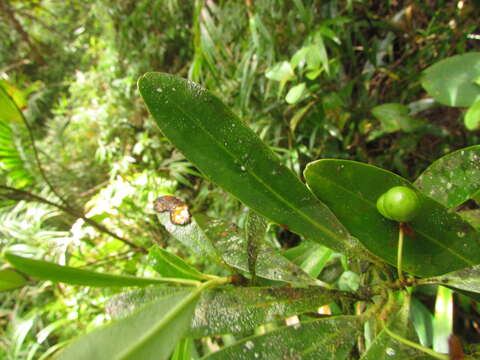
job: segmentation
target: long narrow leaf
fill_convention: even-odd
[[[4,255],[8,262],[19,271],[35,278],[77,285],[100,287],[116,287],[139,286],[144,286],[152,284],[160,284],[174,281],[170,279],[156,279],[140,278],[129,276],[123,276],[106,274],[60,265],[40,260],[33,259],[16,255],[6,252]]]
[[[168,74],[156,73],[148,73],[139,80],[138,86],[147,106],[163,133],[207,176],[256,211],[277,223],[286,225],[292,231],[342,252],[353,246],[346,230],[327,207],[315,198],[303,183],[287,168],[281,164],[279,160],[267,146],[215,96],[194,83]]]

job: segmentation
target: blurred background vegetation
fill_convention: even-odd
[[[306,163],[319,158],[338,158],[362,161],[394,171],[412,180],[431,162],[452,150],[479,143],[480,133],[466,130],[463,123],[464,109],[440,106],[427,96],[420,83],[421,70],[446,57],[480,49],[478,36],[478,6],[474,1],[264,0],[30,0],[0,0],[0,84],[23,111],[24,118],[0,120],[0,247],[14,246],[18,251],[35,254],[58,263],[113,273],[147,275],[152,271],[144,262],[144,249],[159,243],[202,268],[212,266],[192,257],[161,228],[153,212],[152,201],[161,194],[171,194],[187,199],[193,210],[242,223],[246,212],[239,202],[210,183],[163,137],[150,119],[136,88],[136,79],[148,70],[178,74],[200,83],[225,101],[278,155],[300,178]],[[68,340],[110,319],[103,309],[114,290],[75,287],[59,284],[29,282],[28,286],[11,292],[0,292],[0,359],[45,359]],[[457,302],[462,324],[455,324],[468,342],[479,341],[477,304],[466,300]],[[287,248],[298,242],[296,236],[274,226],[270,231],[280,247]],[[402,121],[393,121],[388,111],[401,114]]]

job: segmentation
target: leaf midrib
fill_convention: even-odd
[[[356,198],[365,203],[371,207],[376,208],[376,205],[362,197],[361,197],[355,192],[351,191],[344,187],[339,185],[331,180],[318,174],[312,169],[311,176],[323,179],[328,182],[332,185],[352,195]],[[434,238],[428,235],[422,231],[414,230],[429,240],[433,243],[444,249],[464,262],[469,265],[475,265],[475,263],[465,258],[450,248],[445,246],[443,243],[439,242]]]
[[[261,177],[260,177],[248,167],[246,167],[246,171],[259,183],[269,190],[276,198],[285,204],[321,231],[325,233],[343,245],[341,238],[327,228],[318,223],[311,218],[306,214],[294,206],[290,202],[275,191],[263,181]],[[235,161],[239,161],[242,159],[236,157],[204,127],[201,121],[197,121],[195,117],[192,117],[189,113],[185,112],[179,104],[170,97],[172,104],[176,107],[178,111],[182,113],[192,121],[196,123],[203,132],[221,149]]]

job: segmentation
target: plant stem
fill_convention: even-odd
[[[398,245],[397,250],[397,268],[399,280],[402,285],[404,281],[404,279],[402,269],[403,246],[404,238],[404,233],[402,224],[400,224],[399,229]]]
[[[427,348],[421,345],[404,338],[388,329],[386,325],[384,327],[385,332],[390,336],[396,340],[406,345],[411,347],[428,354],[429,355],[435,358],[442,360],[448,360],[449,356],[448,355],[439,353],[429,348]]]

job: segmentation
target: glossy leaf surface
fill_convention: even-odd
[[[250,210],[247,216],[245,227],[245,235],[247,242],[247,256],[248,270],[252,277],[252,282],[255,283],[256,271],[256,265],[257,259],[263,243],[267,228],[267,223],[264,218],[260,216],[253,211]]]
[[[178,278],[197,280],[205,279],[202,273],[201,273],[194,268],[185,263],[182,259],[158,246],[155,246],[149,249],[150,264],[155,271],[163,277]]]
[[[8,268],[0,270],[0,291],[10,290],[21,287],[28,282],[26,278],[19,273],[13,269]]]
[[[305,174],[307,182],[315,194],[330,207],[351,233],[355,236],[374,254],[391,264],[396,265],[396,258],[398,231],[398,223],[386,219],[377,211],[376,204],[377,198],[392,187],[401,185],[413,187],[408,181],[388,171],[366,164],[342,160],[321,160],[308,164]],[[414,237],[406,236],[403,259],[404,270],[416,275],[425,277],[437,275],[480,263],[480,242],[476,231],[458,215],[450,212],[440,204],[417,191],[421,206],[419,214],[408,226],[414,231]]]
[[[161,73],[148,73],[139,80],[138,86],[146,104],[161,130],[205,175],[231,193],[251,208],[276,223],[286,225],[291,231],[340,251],[345,252],[349,234],[327,207],[316,199],[306,187],[290,170],[281,164],[277,156],[235,115],[216,97],[196,84],[175,76]]]
[[[61,282],[75,285],[79,285],[101,287],[112,287],[143,286],[154,284],[166,283],[160,279],[139,278],[130,276],[124,276],[105,274],[66,266],[62,266],[49,262],[23,257],[7,252],[4,255],[6,259],[13,267],[26,274],[35,278],[57,282]]]
[[[193,292],[184,291],[173,295],[158,298],[127,317],[95,330],[80,338],[60,353],[55,359],[64,360],[74,359],[78,360],[89,359],[103,360],[120,359],[130,359],[155,360],[168,359],[176,344],[184,335],[189,326],[199,293],[198,290]]]
[[[436,200],[448,208],[453,208],[480,194],[480,145],[476,145],[453,152],[433,162],[417,179],[414,184],[419,189],[424,193]]]
[[[211,360],[216,359],[253,359],[275,360],[282,359],[323,360],[336,360],[347,359],[361,328],[361,322],[355,316],[339,316],[330,318],[303,322],[292,326],[280,328],[264,335],[252,336],[222,349],[203,358]]]
[[[471,52],[465,54],[454,56],[443,60],[433,65],[424,71],[421,82],[426,91],[436,100],[444,105],[455,106],[469,106],[476,101],[480,99],[480,87],[474,80],[480,77],[480,52]]]

